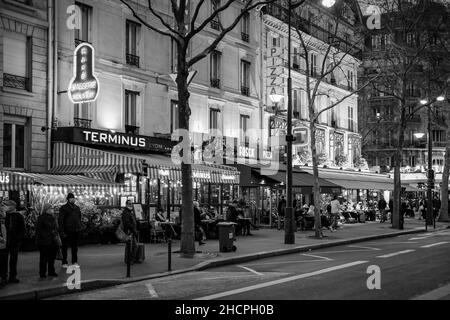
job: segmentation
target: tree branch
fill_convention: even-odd
[[[151,3],[152,1],[153,0],[148,0],[148,4],[150,12],[161,22],[163,26],[164,26],[170,31],[173,33],[179,35],[177,36],[181,36],[181,34],[180,34],[174,29],[166,22],[164,20],[161,15],[156,12],[153,8]]]

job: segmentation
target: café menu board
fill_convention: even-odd
[[[94,47],[88,43],[81,43],[76,48],[74,52],[74,66],[73,71],[74,73],[69,85],[68,92],[69,98],[73,104],[91,102],[96,100],[99,92],[99,82],[97,78],[94,74]]]

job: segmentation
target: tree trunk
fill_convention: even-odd
[[[394,174],[394,181],[393,204],[393,208],[391,208],[392,220],[392,227],[396,229],[400,229],[402,227],[400,223],[401,207],[401,188],[402,190],[401,181],[400,168],[402,164],[402,152],[404,141],[404,134],[406,123],[406,108],[404,103],[402,103],[401,110],[401,116],[398,131],[398,144],[395,156],[394,165],[395,163]]]
[[[443,222],[449,222],[450,220],[448,212],[448,188],[449,176],[450,148],[450,128],[447,128],[446,132],[447,138],[447,143],[444,162],[444,167],[442,175],[441,201],[441,205],[439,219],[438,221]]]
[[[313,168],[313,199],[314,197],[313,203],[315,210],[314,212],[315,216],[315,238],[322,238],[321,222],[320,215],[320,193],[319,180],[318,163],[316,145],[316,129],[315,122],[312,115],[310,123],[311,143],[312,160]],[[310,108],[310,113],[313,114],[312,110]]]
[[[182,218],[181,241],[181,246],[180,250],[183,257],[193,258],[195,252],[195,241],[194,224],[193,201],[192,172],[192,166],[190,162],[186,163],[182,162],[181,166],[182,178]],[[189,132],[189,120],[190,116],[188,82],[187,82],[189,73],[186,63],[186,53],[179,45],[178,56],[178,72],[176,80],[178,92],[179,120],[179,127]],[[191,152],[190,148],[187,150],[183,150],[183,152],[188,152],[190,158],[191,156]]]

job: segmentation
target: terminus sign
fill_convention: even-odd
[[[128,146],[138,147],[145,148],[146,146],[146,141],[145,137],[141,137],[135,136],[112,133],[102,132],[95,132],[83,130],[84,140],[87,142],[113,144]]]
[[[10,177],[7,175],[0,175],[0,182],[1,184],[5,184],[10,182]]]

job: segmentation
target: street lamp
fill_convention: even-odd
[[[291,66],[291,21],[292,9],[294,9],[304,2],[298,2],[293,5],[292,0],[288,0],[288,58],[287,65],[288,63],[287,96],[287,135],[286,133],[287,151],[286,190],[286,202],[287,200],[285,211],[285,244],[295,244],[295,220],[293,208],[292,189],[293,189],[292,184],[292,146],[294,138],[292,132],[292,89]],[[322,0],[322,5],[328,8],[334,7],[336,0]]]

